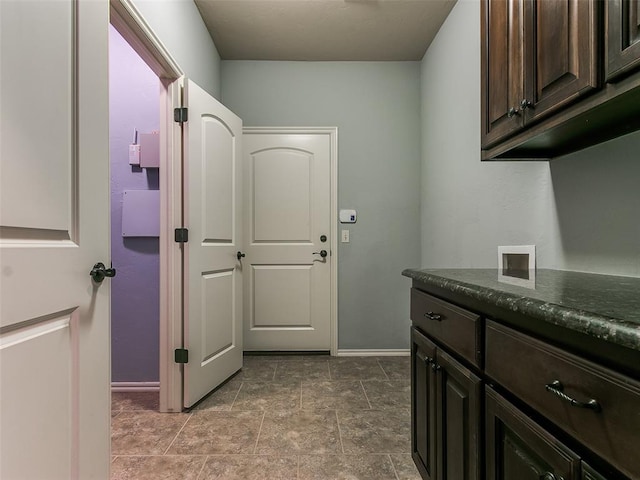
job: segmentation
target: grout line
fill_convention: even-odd
[[[300,477],[300,467],[301,459],[299,453],[297,456],[297,464],[296,475],[296,479],[300,480],[299,479]]]
[[[387,373],[381,363],[379,358],[376,359],[376,360],[379,366],[383,372],[387,380],[390,380],[389,375],[388,377]]]
[[[190,413],[188,417],[172,441],[163,454],[164,455],[166,455],[169,450],[172,446],[177,438],[183,430],[193,415],[193,413]]]
[[[299,410],[302,411],[303,409],[303,390],[302,386],[303,384],[303,380],[300,380],[300,397]]]
[[[258,433],[254,447],[253,452],[254,456],[255,455],[257,451],[257,447],[261,433],[261,432],[266,414],[266,410],[263,410],[262,413],[262,417]]]
[[[363,391],[365,398],[367,401],[370,410],[373,410],[372,404],[371,403],[366,392],[366,390],[364,387],[363,381],[361,379],[359,382]]]
[[[229,409],[229,410],[233,410],[233,406],[234,406],[236,401],[238,397],[240,392],[244,385],[244,382],[241,382],[237,392],[236,393],[236,394]]]
[[[200,470],[197,475],[196,480],[199,480],[204,477],[202,477],[204,470],[206,464],[209,458],[208,454],[204,456],[204,461]]]
[[[343,444],[341,431],[339,418],[338,417],[338,409],[334,410],[336,418],[338,431],[340,444],[341,449],[343,456],[345,453],[344,446]]]
[[[393,461],[390,454],[387,454],[388,458],[391,463],[393,470],[396,476],[396,480],[399,480],[399,475],[394,462]]]

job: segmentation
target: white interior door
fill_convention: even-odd
[[[331,199],[331,138],[329,134],[287,133],[264,133],[247,129],[243,137],[245,197],[245,234],[247,238],[245,270],[244,334],[245,350],[329,350],[331,343],[331,270],[332,266]],[[324,250],[328,256],[320,256]]]
[[[110,419],[109,278],[97,285],[88,275],[95,262],[109,262],[108,60],[107,56],[108,2],[52,1],[0,1],[1,88],[0,94],[0,479],[104,479],[109,477]]]
[[[241,158],[242,120],[193,82],[186,81],[184,87],[184,102],[188,109],[188,121],[183,124],[185,149],[184,168],[184,223],[189,232],[189,239],[185,246],[185,307],[184,318],[186,347],[189,352],[189,360],[185,367],[184,407],[190,407],[242,367],[242,266],[236,254],[241,250],[242,187]]]

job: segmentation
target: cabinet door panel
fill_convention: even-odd
[[[518,108],[523,97],[523,85],[522,0],[513,0],[499,1],[483,0],[482,5],[482,114],[482,148],[489,146],[521,129],[523,124]],[[514,109],[510,115],[510,109]]]
[[[607,56],[606,77],[607,81],[616,80],[624,74],[640,68],[640,0],[611,0],[606,2],[607,14]]]
[[[480,462],[482,456],[480,450],[480,412],[481,380],[469,370],[441,350],[437,350],[437,362],[441,378],[437,385],[439,390],[438,399],[438,415],[439,427],[438,458],[442,463],[438,467],[438,479],[443,480],[475,480],[480,478],[481,467]]]
[[[487,480],[539,480],[545,478],[562,478],[566,480],[578,480],[581,468],[579,457],[489,387],[486,387],[486,418]]]
[[[526,96],[523,100],[531,104],[523,112],[526,123],[539,119],[582,96],[598,87],[597,60],[597,22],[598,6],[595,0],[536,0],[526,3],[525,43],[528,73],[525,77],[525,88]]]
[[[436,355],[436,346],[413,327],[411,333],[412,344],[411,359],[412,425],[412,457],[424,480],[436,480],[436,475],[436,382],[436,373],[431,367],[431,363]]]

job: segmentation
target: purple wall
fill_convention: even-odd
[[[112,280],[111,315],[112,382],[153,382],[159,379],[159,238],[122,238],[122,191],[127,190],[157,190],[159,186],[158,169],[142,169],[128,165],[128,147],[133,141],[134,128],[143,133],[148,133],[159,130],[159,79],[111,25],[110,29],[109,54],[111,191],[111,259],[118,275]]]

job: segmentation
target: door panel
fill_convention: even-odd
[[[245,233],[248,239],[245,264],[252,273],[245,277],[245,322],[244,337],[246,350],[330,350],[331,233],[330,216],[331,183],[331,137],[327,134],[273,133],[245,132],[244,137],[244,157],[246,200],[246,214]],[[322,250],[328,251],[325,259],[318,254]],[[321,241],[321,235],[326,235],[326,242]]]
[[[607,52],[606,81],[615,81],[624,75],[638,69],[640,65],[640,0],[611,0],[606,2],[607,18],[607,32],[606,36]]]
[[[109,195],[107,47],[108,31],[108,2],[0,2],[1,67],[0,120],[0,312],[0,478],[92,479],[109,477],[109,377],[109,280],[93,284],[89,272],[97,261],[109,263]]]
[[[189,231],[189,242],[184,245],[185,265],[184,283],[185,299],[184,325],[185,329],[185,346],[189,351],[189,362],[185,366],[184,407],[190,407],[242,367],[242,269],[236,255],[241,249],[242,180],[240,164],[242,124],[241,120],[189,79],[185,85],[184,96],[190,119],[183,125],[185,150],[184,169],[184,210],[185,226]]]

